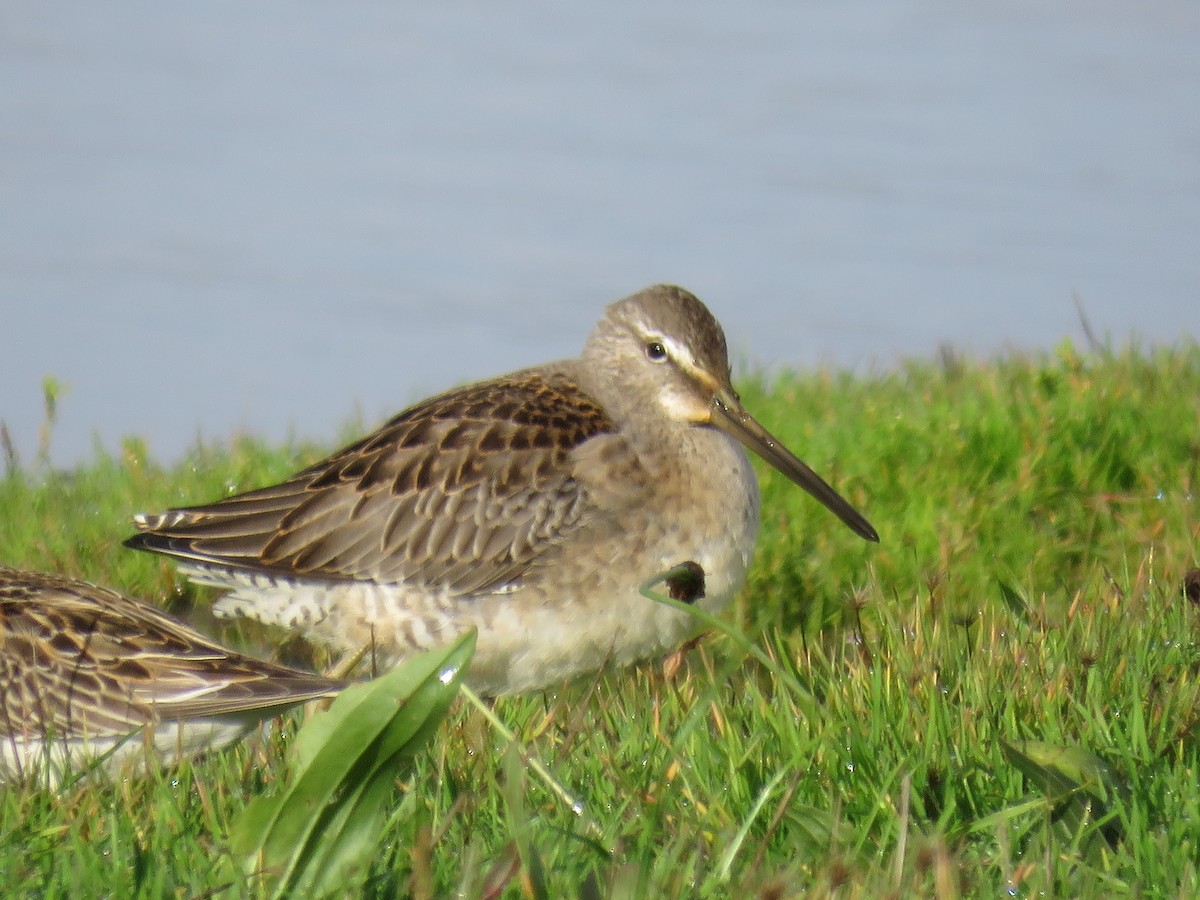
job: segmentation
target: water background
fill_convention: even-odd
[[[65,382],[53,460],[68,466],[137,433],[164,462],[177,458],[199,437],[219,440],[240,431],[331,441],[355,414],[370,425],[424,395],[461,382],[576,353],[604,304],[654,281],[676,281],[700,294],[724,323],[737,361],[765,368],[833,366],[869,372],[948,344],[979,355],[1084,340],[1073,297],[1114,341],[1175,342],[1200,330],[1200,7],[1198,0],[995,2],[616,2],[586,6],[555,3],[240,2],[95,4],[12,0],[0,12],[0,415],[24,460],[36,452],[43,376]]]

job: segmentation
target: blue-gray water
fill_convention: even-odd
[[[284,2],[142,3],[8,2],[0,19],[0,415],[26,459],[36,446],[44,374],[67,382],[53,454],[64,465],[89,456],[94,434],[111,450],[123,434],[143,434],[157,457],[173,459],[195,440],[246,431],[329,439],[355,413],[371,422],[449,384],[575,353],[604,303],[656,280],[678,281],[704,297],[725,324],[737,359],[767,366],[883,367],[948,343],[979,353],[1083,341],[1073,294],[1100,332],[1166,343],[1197,332],[1200,296],[1200,4],[1194,0],[1131,2],[751,2],[433,4]]]

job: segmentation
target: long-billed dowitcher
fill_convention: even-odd
[[[67,769],[83,766],[106,754],[105,769],[115,769],[128,759],[137,764],[155,756],[166,763],[203,750],[220,748],[242,737],[261,721],[301,702],[335,695],[341,683],[244,656],[223,647],[151,607],[107,589],[64,577],[0,567],[0,781],[36,775],[56,784]]]
[[[746,412],[732,386],[725,337],[716,319],[696,297],[679,287],[658,285],[610,305],[579,356],[452,390],[404,410],[379,430],[279,484],[195,507],[135,517],[140,531],[127,545],[175,557],[191,580],[228,590],[215,607],[219,615],[243,615],[292,629],[342,652],[371,648],[387,664],[478,627],[477,651],[467,680],[479,691],[492,694],[535,689],[610,663],[616,666],[672,649],[694,629],[689,616],[643,597],[639,588],[652,577],[684,561],[697,562],[705,573],[704,609],[723,609],[744,578],[759,528],[760,496],[743,444],[821,501],[855,532],[872,542],[879,538],[868,521]]]

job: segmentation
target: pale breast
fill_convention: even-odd
[[[758,531],[761,500],[756,477],[744,450],[720,431],[694,428],[680,447],[676,467],[653,480],[642,504],[625,508],[614,520],[560,550],[530,574],[531,581],[512,595],[481,599],[473,609],[462,608],[481,630],[469,681],[484,692],[520,691],[546,686],[604,666],[621,666],[673,650],[699,628],[695,617],[643,596],[642,585],[684,561],[697,562],[705,572],[705,595],[698,603],[714,614],[725,607],[744,580]]]

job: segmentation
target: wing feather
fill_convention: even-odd
[[[576,450],[592,439],[612,436],[613,423],[563,368],[530,370],[500,380],[472,385],[428,400],[394,417],[383,428],[279,484],[202,506],[179,509],[137,520],[143,531],[126,542],[130,546],[218,566],[341,580],[359,579],[416,584],[461,596],[513,583],[547,547],[562,540],[588,518],[587,484],[576,475]]]
[[[49,735],[67,739],[126,734],[151,722],[261,712],[264,717],[273,709],[333,694],[342,686],[338,682],[247,657],[218,645],[155,609],[107,589],[61,577],[0,567],[0,739],[19,741]]]

